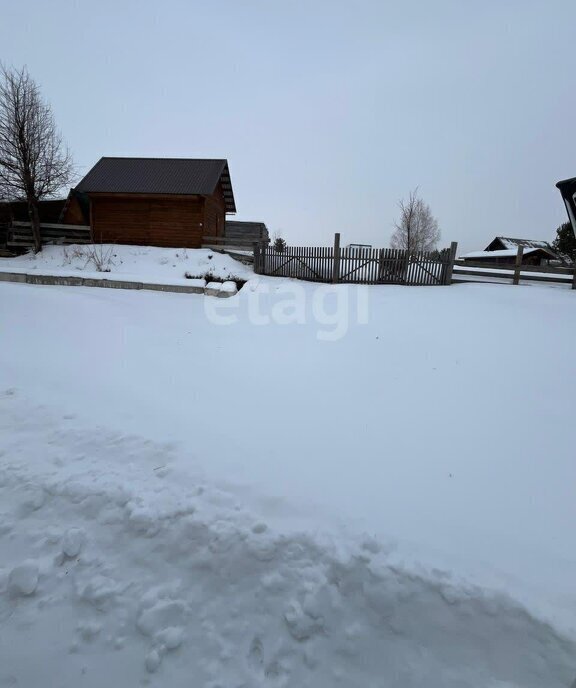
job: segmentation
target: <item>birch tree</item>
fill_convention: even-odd
[[[437,221],[432,214],[430,207],[418,196],[418,188],[411,191],[407,200],[401,200],[398,205],[400,210],[400,218],[394,224],[395,230],[391,238],[391,247],[398,249],[406,250],[410,252],[423,251],[431,251],[435,249],[440,238],[441,233]]]

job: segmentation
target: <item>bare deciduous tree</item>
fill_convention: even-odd
[[[418,195],[418,187],[410,192],[408,199],[399,201],[400,217],[395,224],[395,230],[391,238],[391,244],[393,248],[406,250],[410,252],[419,251],[431,251],[435,249],[441,234],[437,221],[432,214],[430,208]]]
[[[70,153],[64,146],[56,126],[50,106],[43,100],[38,87],[25,68],[18,70],[1,66],[0,71],[0,196],[12,200],[27,200],[35,252],[41,251],[40,222],[38,204],[40,199],[53,196],[70,182],[73,176],[73,166]]]

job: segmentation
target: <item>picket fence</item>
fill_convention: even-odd
[[[294,278],[317,282],[369,284],[398,284],[415,286],[450,285],[452,278],[452,271],[456,255],[457,245],[454,241],[449,248],[432,252],[410,251],[385,248],[340,248],[340,238],[337,233],[333,247],[309,247],[287,246],[279,252],[272,246],[254,245],[254,269],[257,274]]]

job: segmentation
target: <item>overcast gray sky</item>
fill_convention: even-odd
[[[576,105],[575,51],[576,0],[469,0],[357,1],[292,0],[124,1],[1,0],[0,60],[16,66],[26,64],[48,99],[81,172],[87,171],[102,155],[224,157],[229,160],[239,219],[262,220],[293,244],[323,244],[338,230],[344,241],[388,245],[398,201],[417,185],[440,222],[443,245],[457,239],[462,250],[482,249],[495,234],[553,240],[555,227],[567,219],[555,181],[576,175],[576,139],[573,128]]]

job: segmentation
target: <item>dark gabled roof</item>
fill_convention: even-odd
[[[76,187],[77,191],[87,193],[129,193],[195,195],[210,195],[214,193],[219,182],[221,182],[225,200],[227,212],[236,212],[235,204],[227,160],[223,159],[144,158],[102,157]]]
[[[559,181],[556,183],[556,187],[561,191],[568,190],[570,191],[576,188],[576,177],[571,178]]]
[[[515,238],[505,237],[495,237],[507,246],[505,248],[511,248],[516,247],[521,245],[528,248],[535,248],[550,249],[550,243],[542,240],[536,240]]]

